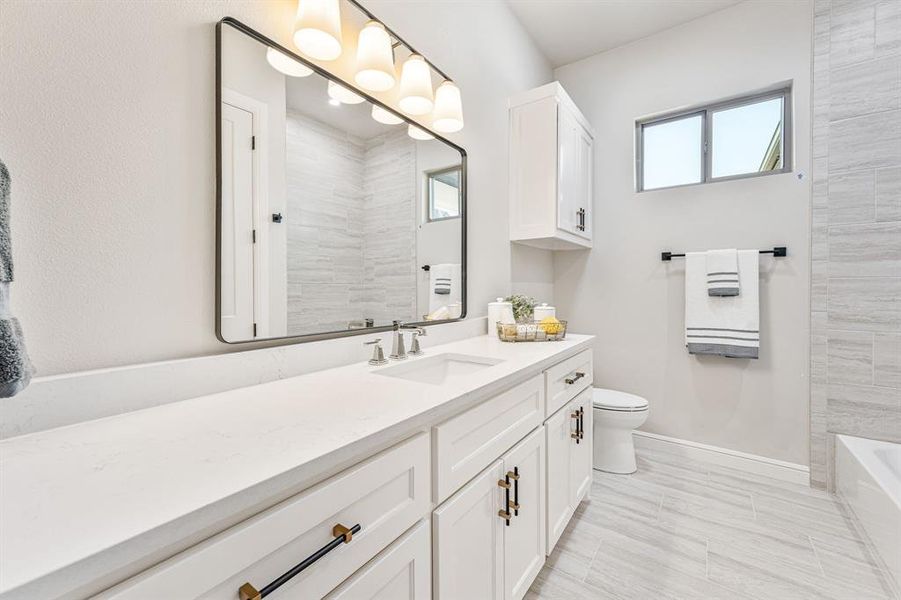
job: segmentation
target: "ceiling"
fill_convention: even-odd
[[[679,25],[735,4],[741,0],[508,0],[511,9],[538,46],[555,68]]]

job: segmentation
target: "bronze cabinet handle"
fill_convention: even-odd
[[[571,385],[573,384],[580,379],[586,376],[584,372],[576,372],[574,377],[569,377],[564,380],[566,384]]]
[[[511,515],[509,509],[511,503],[510,496],[510,490],[512,486],[510,482],[509,471],[505,476],[503,480],[498,480],[498,486],[504,489],[504,508],[498,511],[498,515],[505,520],[505,525],[510,526]]]
[[[267,596],[340,545],[350,543],[354,535],[362,529],[358,523],[349,529],[339,523],[334,526],[332,532],[333,538],[330,542],[277,578],[259,591],[249,582],[244,583],[239,589],[239,600],[261,600]]]
[[[518,498],[518,487],[520,476],[518,471],[518,467],[514,467],[513,471],[507,473],[507,477],[514,480],[514,499],[511,503],[508,497],[508,507],[512,507],[514,510],[514,515],[518,517],[518,513],[520,506]]]

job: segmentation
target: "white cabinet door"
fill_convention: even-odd
[[[511,501],[508,510],[511,514],[510,525],[504,528],[504,600],[521,600],[526,593],[545,562],[545,438],[543,428],[538,428],[504,456],[504,475],[512,484],[510,491]]]
[[[581,228],[577,227],[574,233],[588,240],[592,239],[593,176],[593,140],[590,134],[581,125],[577,125],[576,134],[576,142],[578,146],[578,157],[577,176],[579,193],[576,212],[582,211],[581,221],[577,221],[577,225],[581,224]]]
[[[583,204],[580,197],[581,190],[580,173],[580,147],[579,132],[580,126],[574,117],[564,106],[558,108],[558,206],[557,223],[559,228],[569,233],[580,234],[578,216],[578,210]]]
[[[593,437],[592,433],[593,415],[592,388],[589,387],[575,398],[568,407],[567,414],[581,414],[579,427],[582,433],[579,443],[570,445],[570,503],[573,511],[586,496],[590,490],[592,479],[592,445]]]
[[[421,522],[407,532],[327,596],[325,600],[428,600],[431,596],[431,560],[430,527],[428,521]]]
[[[550,555],[573,514],[570,456],[575,443],[571,436],[575,431],[575,420],[572,416],[573,411],[569,403],[549,418],[545,425],[547,474],[546,479],[547,546],[545,554]]]
[[[504,519],[497,514],[503,507],[503,490],[497,483],[504,478],[503,460],[497,460],[490,466],[433,512],[433,565],[434,589],[436,600],[502,600],[504,596]]]

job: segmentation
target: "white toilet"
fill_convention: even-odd
[[[649,412],[647,400],[639,396],[609,389],[593,388],[593,467],[601,471],[619,474],[630,474],[637,470],[632,434],[634,430],[645,422]]]

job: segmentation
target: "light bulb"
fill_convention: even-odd
[[[356,94],[345,87],[330,80],[328,83],[327,92],[329,97],[342,103],[347,104],[358,104],[364,102],[364,98]]]
[[[395,125],[403,123],[403,119],[384,109],[376,105],[372,105],[371,117],[377,122],[389,125]]]
[[[408,134],[411,138],[422,141],[425,141],[434,139],[434,136],[430,134],[423,129],[414,125],[410,124],[408,127]]]
[[[433,95],[430,68],[421,55],[413,54],[404,63],[401,74],[399,108],[408,114],[415,115],[423,115],[429,113],[433,107]]]
[[[287,76],[298,77],[305,77],[312,74],[313,70],[293,58],[274,48],[268,46],[266,54],[267,61],[273,68]]]
[[[305,54],[319,60],[333,60],[339,57],[342,51],[342,42],[339,0],[299,0],[293,40],[296,46]]]
[[[354,80],[361,87],[367,90],[380,92],[390,90],[395,84],[395,70],[392,46],[390,37],[382,24],[374,20],[369,20],[359,34],[357,50],[357,70]]]
[[[453,82],[446,80],[436,89],[432,128],[443,133],[450,133],[460,131],[464,124],[462,110],[461,94],[459,89]]]

